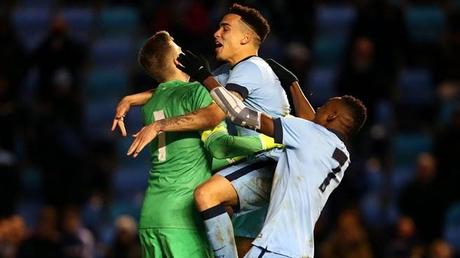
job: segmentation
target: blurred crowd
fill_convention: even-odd
[[[0,257],[81,257],[140,257],[136,226],[148,169],[148,152],[133,160],[125,155],[131,140],[111,133],[109,129],[118,100],[124,95],[155,87],[157,83],[143,74],[136,62],[136,54],[143,40],[158,30],[168,30],[182,47],[202,53],[215,69],[218,64],[213,58],[213,33],[220,19],[232,1],[191,0],[147,1],[100,0],[96,1],[13,0],[0,2]],[[308,98],[316,107],[332,96],[348,94],[360,97],[368,107],[370,116],[367,124],[354,144],[351,152],[352,162],[341,184],[331,197],[316,226],[316,258],[404,258],[460,258],[460,192],[455,186],[460,180],[460,169],[456,164],[460,146],[460,0],[362,0],[312,1],[250,0],[238,2],[258,8],[271,21],[272,32],[261,48],[260,56],[275,59],[296,73]],[[133,107],[126,119],[129,133],[141,127],[140,111]]]

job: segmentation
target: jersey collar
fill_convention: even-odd
[[[258,55],[251,55],[247,57],[242,59],[243,60],[238,61],[237,63],[230,67],[230,71],[231,70],[240,63],[249,59],[253,57],[255,57]]]
[[[164,87],[173,87],[178,85],[182,85],[190,82],[186,82],[178,80],[172,80],[170,81],[164,82],[160,84],[159,83],[159,87],[163,88]]]

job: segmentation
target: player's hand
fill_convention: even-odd
[[[283,88],[287,90],[294,82],[298,81],[298,79],[295,74],[274,60],[272,59],[267,59],[266,61],[270,66],[279,79]]]
[[[118,104],[116,110],[111,129],[111,131],[113,131],[118,127],[120,131],[123,136],[126,136],[127,134],[124,122],[124,118],[129,110],[131,105],[124,97]]]
[[[151,124],[146,126],[145,126],[137,133],[132,136],[135,137],[135,138],[129,149],[127,153],[128,156],[132,155],[134,158],[138,156],[139,152],[156,137],[160,132],[160,130],[158,126],[154,123]]]
[[[212,75],[210,71],[209,64],[205,59],[195,54],[189,50],[185,50],[183,54],[182,52],[177,59],[178,64],[175,64],[177,68],[186,73],[191,77],[201,83],[207,78]]]

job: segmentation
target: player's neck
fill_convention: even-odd
[[[238,53],[235,54],[235,56],[229,59],[228,62],[231,66],[233,66],[245,59],[252,56],[257,56],[258,54],[258,50],[253,48],[249,48],[238,52]]]
[[[173,81],[175,80],[187,82],[187,80],[188,82],[190,77],[186,74],[182,72],[178,71],[174,72],[176,73],[172,73],[165,76],[166,81]]]
[[[343,141],[347,142],[349,141],[348,137],[347,130],[343,125],[335,121],[325,126],[327,129],[333,132]]]

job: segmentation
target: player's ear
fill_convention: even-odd
[[[250,39],[250,37],[249,33],[245,33],[245,34],[241,41],[241,45],[242,43],[243,45],[249,43]]]
[[[337,112],[333,112],[333,113],[328,114],[326,120],[328,122],[330,122],[336,119],[338,115],[337,116]]]

